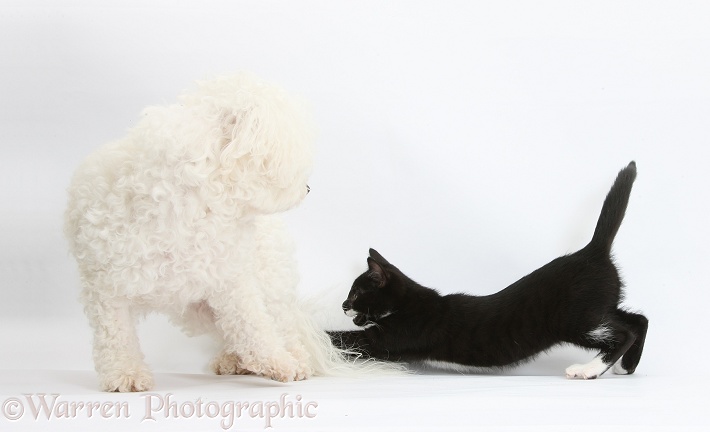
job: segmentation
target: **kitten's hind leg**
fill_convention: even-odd
[[[613,372],[617,374],[633,374],[639,362],[642,354],[648,327],[648,319],[643,315],[621,310],[617,310],[617,318],[625,324],[635,334],[636,338],[631,346],[622,357],[614,366]]]
[[[566,369],[566,377],[572,379],[594,379],[603,374],[619,360],[629,349],[633,344],[636,339],[636,335],[618,320],[614,319],[600,324],[599,326],[586,333],[573,342],[586,348],[595,348],[600,350],[600,353],[590,362],[586,364],[576,364],[571,366]]]

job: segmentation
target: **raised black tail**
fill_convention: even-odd
[[[606,253],[610,252],[613,241],[623,220],[628,203],[633,183],[637,174],[635,162],[631,161],[627,167],[620,171],[604,202],[592,239],[588,246],[592,248],[603,249]]]

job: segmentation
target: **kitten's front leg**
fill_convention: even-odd
[[[330,337],[333,344],[340,349],[360,354],[366,357],[374,357],[372,350],[372,342],[368,337],[364,330],[356,330],[354,331],[331,331],[327,332]]]

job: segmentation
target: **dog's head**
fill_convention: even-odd
[[[197,106],[203,112],[207,112],[216,125],[218,137],[214,152],[217,159],[219,182],[224,185],[224,193],[242,207],[244,213],[267,214],[287,210],[299,204],[309,191],[307,180],[311,172],[314,135],[314,128],[303,104],[288,96],[284,91],[249,74],[241,73],[201,83],[198,92],[183,97],[182,102],[186,105]]]

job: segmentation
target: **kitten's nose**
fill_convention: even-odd
[[[349,300],[345,300],[342,305],[342,309],[345,311],[352,309],[352,305],[350,301]]]

